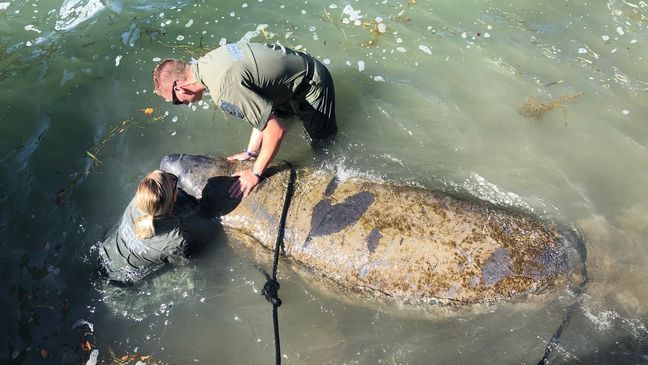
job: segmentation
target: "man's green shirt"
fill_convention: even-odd
[[[192,67],[196,79],[201,81],[209,90],[214,101],[219,108],[228,114],[247,120],[251,126],[261,131],[265,128],[268,118],[272,112],[274,107],[285,103],[293,97],[298,87],[306,74],[307,67],[306,62],[299,53],[281,46],[250,43],[234,43],[224,45],[200,58]]]

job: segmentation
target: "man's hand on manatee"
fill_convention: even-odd
[[[246,198],[255,186],[260,182],[260,178],[256,175],[255,175],[251,169],[247,169],[236,173],[231,176],[237,176],[239,177],[232,185],[229,190],[230,197],[235,198],[239,198],[242,193],[243,198]]]
[[[227,157],[228,162],[229,161],[244,161],[248,160],[252,161],[256,158],[256,154],[246,151]]]

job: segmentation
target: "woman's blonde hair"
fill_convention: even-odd
[[[135,234],[138,239],[152,238],[155,234],[154,219],[158,217],[162,217],[170,214],[173,207],[175,190],[177,182],[177,178],[173,175],[160,170],[155,170],[142,179],[138,185],[135,197],[135,205],[143,214],[135,221]]]

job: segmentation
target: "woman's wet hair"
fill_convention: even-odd
[[[177,181],[173,175],[160,170],[155,170],[142,179],[138,185],[135,197],[135,205],[143,214],[135,221],[135,234],[138,239],[145,239],[155,236],[154,218],[162,217],[170,214],[172,210],[174,201],[174,195]]]

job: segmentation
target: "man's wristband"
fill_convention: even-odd
[[[255,172],[253,167],[250,169],[253,174],[261,180],[263,179],[261,175],[261,174]]]
[[[244,150],[243,152],[250,158],[254,158],[258,157],[258,154],[257,153],[252,151]]]

